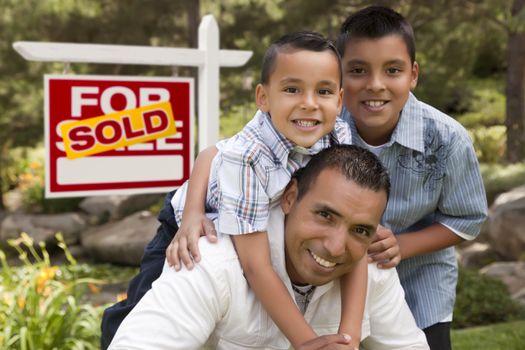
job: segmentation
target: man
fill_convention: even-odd
[[[368,151],[355,146],[339,145],[324,150],[312,158],[308,165],[296,174],[283,194],[280,207],[272,208],[268,232],[273,266],[304,314],[305,318],[320,337],[304,345],[301,349],[343,349],[348,342],[347,336],[335,335],[340,322],[341,298],[338,278],[350,271],[366,252],[386,205],[390,186],[387,173],[376,157]],[[250,288],[245,278],[232,242],[227,236],[219,236],[218,243],[211,244],[204,238],[199,243],[202,259],[191,272],[185,269],[178,272],[166,265],[161,276],[123,322],[109,349],[198,349],[208,342],[218,349],[236,349],[257,348],[288,349],[290,344],[266,313]],[[367,300],[362,328],[363,346],[374,349],[428,349],[424,334],[418,329],[406,303],[395,269],[381,270],[370,264]]]

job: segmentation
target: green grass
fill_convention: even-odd
[[[457,330],[452,330],[452,344],[454,350],[481,350],[485,349],[496,350],[521,350],[525,349],[525,320],[512,322],[496,324],[487,326],[483,326]]]

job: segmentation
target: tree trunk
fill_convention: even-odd
[[[509,34],[507,52],[507,64],[506,107],[507,146],[506,160],[510,162],[518,162],[525,159],[525,32],[512,30]],[[525,6],[525,0],[514,0],[512,11],[513,16],[517,15]]]

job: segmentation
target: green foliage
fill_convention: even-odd
[[[465,128],[469,129],[484,126],[486,127],[498,125],[504,125],[505,121],[505,105],[506,101],[505,96],[501,91],[502,87],[492,81],[482,80],[474,80],[469,86],[471,93],[461,104],[461,109],[465,110],[465,113],[457,115],[456,118]]]
[[[250,121],[257,110],[257,108],[254,102],[246,103],[247,104],[233,106],[230,110],[222,113],[220,121],[220,132],[221,138],[231,137],[238,132]]]
[[[525,314],[523,307],[515,301],[511,299],[509,292],[505,284],[498,280],[485,276],[480,275],[477,271],[473,271],[464,269],[460,269],[457,288],[457,294],[454,312],[454,318],[452,326],[455,328],[463,328],[501,322],[504,322],[523,318]]]
[[[100,281],[90,278],[78,278],[77,263],[68,250],[61,235],[57,235],[57,239],[67,258],[68,264],[59,267],[52,265],[44,244],[40,245],[40,255],[34,247],[32,239],[24,232],[19,239],[8,241],[9,245],[18,251],[22,266],[14,267],[7,264],[5,253],[0,250],[0,262],[2,266],[0,273],[0,323],[2,327],[0,334],[0,349],[10,349],[17,348],[30,350],[51,349],[97,349],[99,345],[99,326],[102,308],[82,303],[81,298],[86,295],[87,290],[97,292]]]
[[[477,157],[480,162],[495,163],[502,160],[506,149],[506,127],[501,125],[497,126],[487,127],[479,127],[468,130],[472,138]]]
[[[500,164],[485,164],[480,164],[480,168],[484,183],[488,202],[492,203],[498,194],[505,192],[521,185],[525,184],[525,163],[520,163],[504,165]]]
[[[468,350],[479,349],[502,350],[522,350],[525,343],[525,321],[517,321],[513,322],[471,328],[451,331],[452,343],[453,350]]]

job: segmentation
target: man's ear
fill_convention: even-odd
[[[412,66],[411,75],[411,82],[410,89],[413,90],[414,90],[417,85],[419,72],[419,67],[417,62],[414,62]]]
[[[296,179],[292,179],[287,186],[281,199],[281,207],[283,211],[286,215],[290,213],[291,209],[297,200],[298,192],[297,180]]]
[[[256,87],[256,93],[255,91],[256,97],[256,104],[258,108],[259,109],[264,112],[269,112],[269,106],[268,95],[266,89],[266,87],[262,84],[258,84]]]

